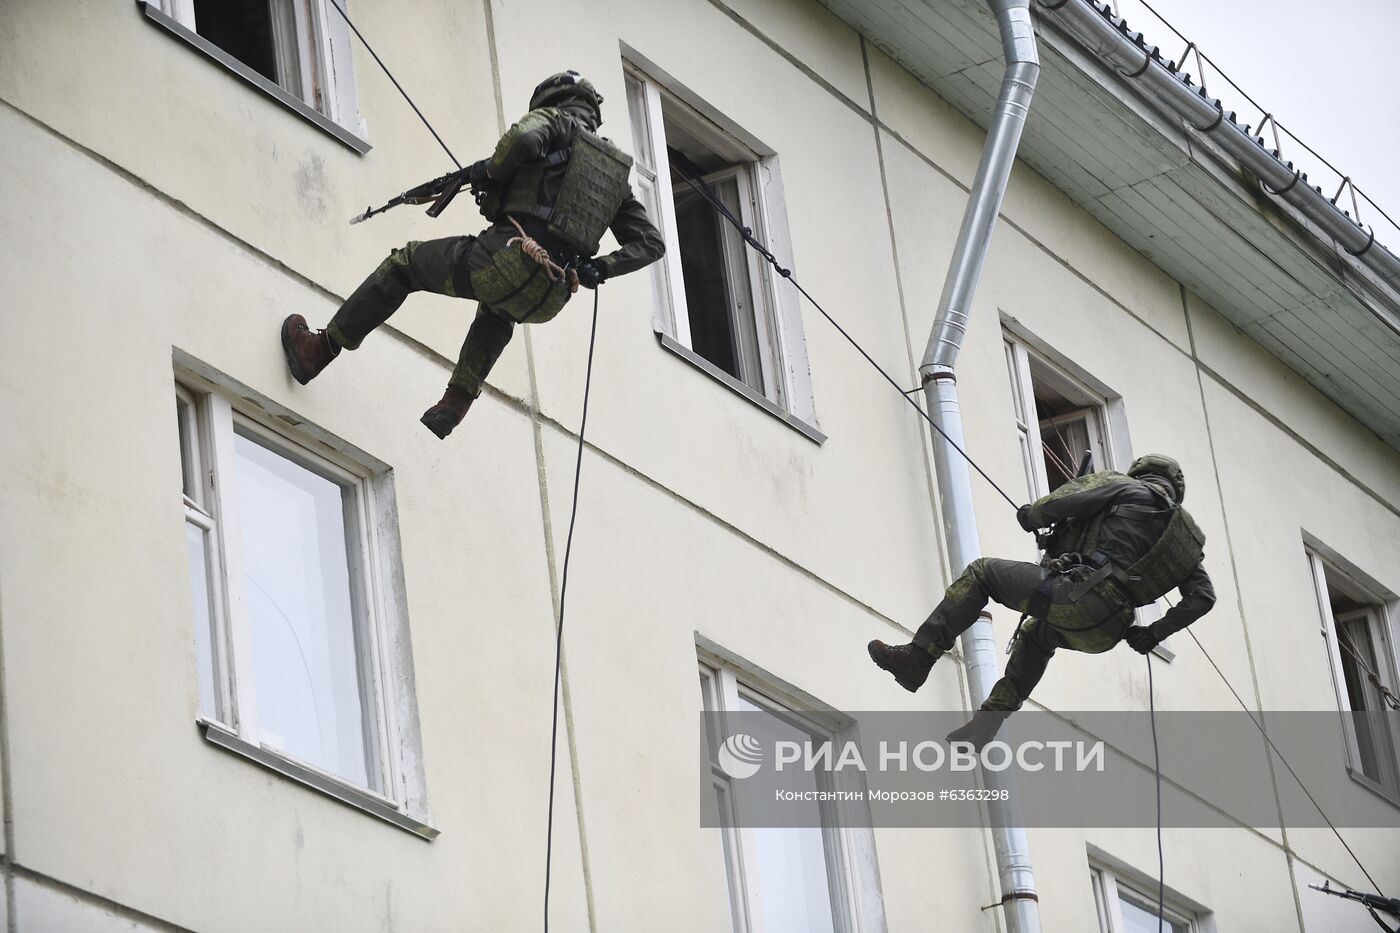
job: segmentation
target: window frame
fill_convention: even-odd
[[[684,276],[665,128],[665,113],[694,127],[696,133],[737,156],[736,164],[704,176],[704,180],[735,177],[740,219],[789,268],[792,262],[783,191],[777,156],[652,67],[644,67],[628,58],[623,63],[634,149],[636,181],[645,207],[656,222],[667,248],[664,258],[651,269],[656,304],[652,326],[660,344],[821,444],[826,436],[815,428],[815,406],[800,309],[794,289],[784,287],[766,262],[740,241],[751,297],[759,372],[749,381],[745,362],[739,362],[740,377],[733,376],[694,351],[684,286]],[[724,258],[732,266],[735,262],[731,241],[738,235],[722,222]]]
[[[1030,502],[1050,493],[1043,449],[1045,442],[1040,419],[1031,420],[1035,413],[1035,380],[1031,370],[1032,363],[1089,400],[1088,404],[1070,413],[1046,420],[1066,420],[1085,414],[1085,420],[1093,422],[1086,430],[1096,470],[1114,469],[1117,463],[1115,438],[1111,423],[1110,400],[1011,332],[1003,330],[1003,341],[1013,397],[1013,412],[1021,442],[1022,457]],[[1032,433],[1039,446],[1031,448]],[[1067,466],[1077,469],[1078,461]]]
[[[1389,715],[1380,718],[1389,727],[1382,737],[1388,754],[1378,761],[1382,774],[1376,777],[1365,771],[1356,722],[1350,713],[1378,711],[1353,709],[1346,685],[1341,643],[1337,631],[1337,618],[1332,606],[1333,585],[1328,576],[1341,579],[1343,595],[1363,605],[1360,611],[1366,615],[1373,648],[1377,655],[1375,673],[1389,690],[1400,694],[1400,655],[1397,651],[1394,602],[1357,572],[1345,566],[1341,560],[1323,552],[1322,546],[1308,543],[1305,550],[1317,605],[1334,694],[1343,731],[1347,770],[1352,778],[1396,803],[1400,803],[1400,732]]]
[[[827,878],[827,892],[833,908],[834,933],[884,933],[886,926],[872,831],[868,826],[842,826],[828,802],[819,802],[823,817],[822,838]],[[839,744],[855,738],[854,723],[834,715],[798,709],[811,704],[757,677],[718,654],[702,651],[699,660],[699,678],[707,723],[717,721],[726,732],[725,716],[737,710],[741,698],[808,732]],[[732,933],[763,933],[760,885],[750,876],[751,866],[758,864],[756,829],[740,825],[731,805],[729,819],[720,818],[719,826],[724,852]],[[714,745],[719,736],[708,730],[711,783],[719,796],[733,780],[717,766]],[[830,777],[832,790],[855,791],[866,789],[861,775],[843,772]],[[736,902],[735,893],[739,892],[743,900]]]
[[[291,46],[295,48],[298,90],[292,91],[275,82],[196,32],[193,0],[136,0],[147,21],[182,41],[361,155],[370,151],[366,123],[359,111],[353,68],[352,34],[344,18],[329,15],[326,5],[338,0],[278,0],[292,17],[294,36],[287,35],[285,20],[273,10],[274,57],[281,72],[286,70]]]
[[[429,840],[439,835],[428,823],[411,669],[407,671],[407,622],[402,610],[401,569],[387,566],[399,558],[388,469],[363,463],[302,431],[290,430],[268,411],[230,400],[251,401],[251,392],[230,393],[226,388],[192,372],[176,371],[177,415],[186,421],[180,445],[182,476],[188,473],[186,457],[194,456],[203,503],[181,492],[187,522],[207,526],[206,576],[211,596],[210,662],[214,673],[213,710],[205,710],[202,700],[195,720],[208,740]],[[266,742],[258,723],[252,640],[242,549],[243,541],[238,499],[236,438],[240,436],[341,487],[357,681],[367,781],[364,785],[322,768]]]
[[[1122,900],[1135,901],[1139,906],[1155,915],[1157,908],[1157,894],[1143,891],[1131,881],[1125,881],[1120,873],[1099,862],[1090,861],[1091,881],[1100,933],[1124,933],[1123,921],[1118,905]],[[1207,933],[1207,927],[1198,913],[1167,892],[1162,916],[1168,923],[1184,925],[1186,933]],[[1125,898],[1121,895],[1126,890],[1130,896]]]

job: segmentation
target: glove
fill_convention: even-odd
[[[473,188],[482,187],[492,181],[489,171],[489,159],[483,159],[469,165],[462,171],[466,180]]]
[[[607,277],[607,272],[600,262],[589,259],[579,264],[575,269],[580,285],[590,289],[596,289]]]
[[[1031,506],[1028,504],[1018,507],[1016,514],[1018,522],[1025,532],[1035,533],[1039,527],[1030,514]]]
[[[1161,639],[1153,630],[1151,626],[1132,626],[1128,630],[1123,638],[1133,650],[1144,655],[1148,654],[1160,643]]]

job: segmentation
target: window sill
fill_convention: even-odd
[[[744,383],[736,379],[669,335],[659,330],[654,332],[662,347],[693,366],[818,445],[822,445],[828,437],[824,433],[776,404]]]
[[[1385,787],[1370,777],[1348,765],[1346,770],[1351,779],[1373,793],[1380,797],[1393,806],[1400,807],[1400,796],[1394,791]]]
[[[196,720],[208,742],[333,798],[349,806],[376,817],[427,841],[434,840],[441,831],[407,815],[381,796],[349,784],[319,770],[292,760],[271,749],[249,743],[220,724],[201,717]]]
[[[149,0],[135,0],[150,22],[162,28],[174,37],[180,39],[210,59],[348,147],[361,154],[367,153],[372,147],[368,142],[332,120],[166,14]]]

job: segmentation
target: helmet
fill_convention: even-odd
[[[1169,482],[1175,493],[1175,501],[1179,504],[1184,500],[1185,484],[1183,471],[1177,461],[1169,456],[1157,454],[1149,454],[1137,458],[1126,472],[1129,477],[1139,478],[1150,476],[1159,477]]]
[[[603,98],[589,81],[576,71],[570,70],[550,76],[535,87],[528,107],[533,110],[572,99],[578,99],[590,106],[601,119],[601,105]]]

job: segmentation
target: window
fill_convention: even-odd
[[[735,933],[840,933],[865,929],[885,929],[881,916],[861,921],[862,906],[878,902],[878,880],[873,874],[873,842],[868,831],[838,826],[833,808],[818,802],[809,802],[814,818],[803,828],[746,827],[735,807],[730,778],[718,765],[718,743],[724,739],[720,720],[725,712],[762,713],[771,717],[773,735],[788,739],[818,743],[837,739],[843,730],[817,714],[797,712],[773,696],[742,681],[733,669],[723,664],[701,662],[700,675],[704,710],[710,714],[710,767],[714,800],[720,815],[722,850],[730,899],[731,929]],[[812,786],[800,790],[833,790],[831,776],[815,773],[808,776]]]
[[[351,60],[351,31],[342,16],[330,6],[335,3],[345,10],[345,0],[141,0],[147,16],[187,39],[255,85],[283,100],[302,105],[306,114],[315,114],[354,135],[364,136],[364,128],[357,108]]]
[[[666,238],[667,257],[653,268],[658,307],[657,331],[703,362],[725,382],[798,417],[813,421],[811,392],[796,296],[790,287],[780,288],[770,267],[696,189],[681,169],[700,175],[734,216],[781,257],[787,240],[776,158],[741,138],[632,67],[626,71],[629,112],[633,128],[638,195]]]
[[[1358,575],[1345,572],[1339,564],[1312,550],[1308,551],[1322,622],[1322,633],[1329,653],[1339,708],[1342,714],[1351,769],[1394,796],[1400,795],[1400,760],[1396,759],[1400,736],[1395,735],[1395,718],[1385,713],[1399,708],[1394,648],[1386,604],[1371,586],[1358,582]]]
[[[1019,340],[1008,336],[1003,342],[1011,381],[1014,410],[1030,500],[1034,500],[1052,491],[1076,475],[1086,452],[1092,456],[1091,470],[1111,469],[1114,461],[1108,441],[1106,401],[1050,363]]]
[[[234,409],[225,394],[193,378],[176,388],[176,408],[182,467],[184,509],[199,687],[199,713],[209,738],[378,813],[394,810],[400,824],[413,808],[421,809],[421,774],[413,773],[397,720],[412,717],[411,676],[390,676],[389,658],[403,656],[404,627],[391,611],[394,574],[381,568],[397,559],[396,543],[383,540],[392,524],[387,470],[374,471],[309,438],[288,435],[250,413]]]
[[[1107,868],[1093,867],[1091,873],[1100,933],[1159,933],[1156,887],[1152,884],[1150,894],[1145,884],[1142,889],[1128,883],[1118,874]],[[1174,908],[1170,898],[1161,918],[1160,929],[1164,933],[1199,933],[1201,927],[1193,913]]]

